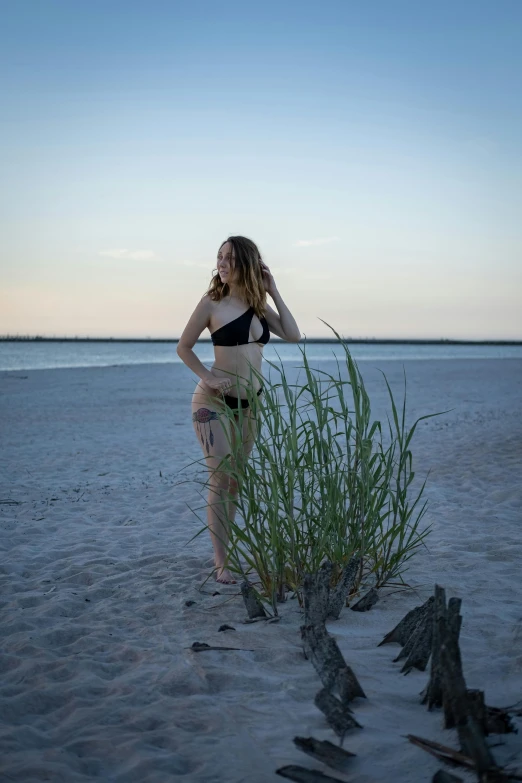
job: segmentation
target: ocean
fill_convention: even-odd
[[[105,342],[57,341],[2,341],[0,345],[0,370],[7,371],[81,367],[92,367],[157,363],[181,363],[176,353],[176,342],[125,342],[109,341]],[[522,345],[456,344],[392,344],[376,343],[353,343],[349,345],[349,350],[356,361],[459,359],[481,359],[522,358]],[[301,350],[306,349],[306,357],[313,362],[330,360],[335,357],[341,359],[345,356],[342,348],[338,343],[303,342],[296,344],[282,343],[272,340],[264,349],[265,360],[292,362],[303,360]],[[213,360],[213,347],[211,342],[196,343],[194,351],[203,363],[211,364]]]

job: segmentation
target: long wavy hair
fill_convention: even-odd
[[[230,236],[220,244],[220,250],[226,242],[230,242],[234,252],[234,267],[237,273],[237,286],[250,306],[254,309],[256,315],[260,318],[264,315],[266,307],[266,295],[261,268],[262,257],[255,243],[251,240],[242,236]],[[228,284],[222,282],[218,272],[211,279],[207,293],[213,301],[220,301],[225,296],[229,294],[230,288]]]

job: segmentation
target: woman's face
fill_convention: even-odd
[[[235,277],[235,268],[233,250],[232,246],[230,242],[226,242],[220,249],[217,256],[217,268],[220,278],[223,283],[232,283]]]

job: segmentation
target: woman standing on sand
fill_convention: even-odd
[[[250,239],[240,236],[231,236],[220,246],[217,256],[217,273],[213,276],[207,292],[197,305],[179,339],[177,353],[184,362],[200,379],[192,397],[192,420],[197,437],[201,444],[210,476],[207,512],[207,521],[213,546],[217,582],[236,583],[230,572],[224,566],[229,535],[226,527],[223,501],[228,490],[232,497],[237,496],[237,483],[223,471],[216,471],[221,459],[230,452],[225,428],[229,427],[229,438],[235,434],[225,416],[219,416],[220,400],[236,412],[243,408],[243,454],[246,459],[254,446],[258,423],[246,397],[246,380],[250,375],[250,365],[260,374],[263,347],[270,339],[270,332],[289,342],[298,342],[301,338],[297,324],[278,291],[270,270],[263,261],[256,245]],[[215,350],[214,363],[209,371],[191,350],[205,328],[209,329]],[[258,396],[263,390],[254,376],[251,383]],[[230,520],[234,518],[235,505],[231,500],[228,506]],[[265,302],[268,293],[273,299],[277,312]],[[225,392],[236,390],[245,395],[240,397]]]

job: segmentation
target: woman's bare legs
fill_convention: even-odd
[[[225,416],[219,414],[219,406],[215,397],[203,384],[199,383],[192,398],[192,414],[194,428],[202,449],[209,472],[207,515],[207,522],[214,551],[214,559],[217,570],[216,577],[218,582],[232,583],[236,581],[228,569],[224,567],[229,537],[226,519],[226,511],[234,518],[236,508],[232,500],[227,501],[228,492],[232,492],[233,496],[237,497],[237,484],[224,470],[218,470],[221,459],[231,452],[227,432],[233,437],[233,429]],[[246,447],[249,454],[255,441],[247,434],[252,431],[251,417],[244,414],[243,429],[246,440]]]
[[[257,434],[257,421],[250,408],[243,410],[242,439],[243,444],[242,453],[243,459],[247,459],[253,448]],[[230,498],[228,505],[228,518],[233,522],[235,518],[236,506],[233,501],[237,498],[238,490],[238,486],[236,480],[231,476],[229,480],[228,490]],[[231,429],[232,442],[235,446],[235,429]],[[235,420],[239,424],[239,415],[235,413]],[[234,467],[234,460],[232,464]]]

